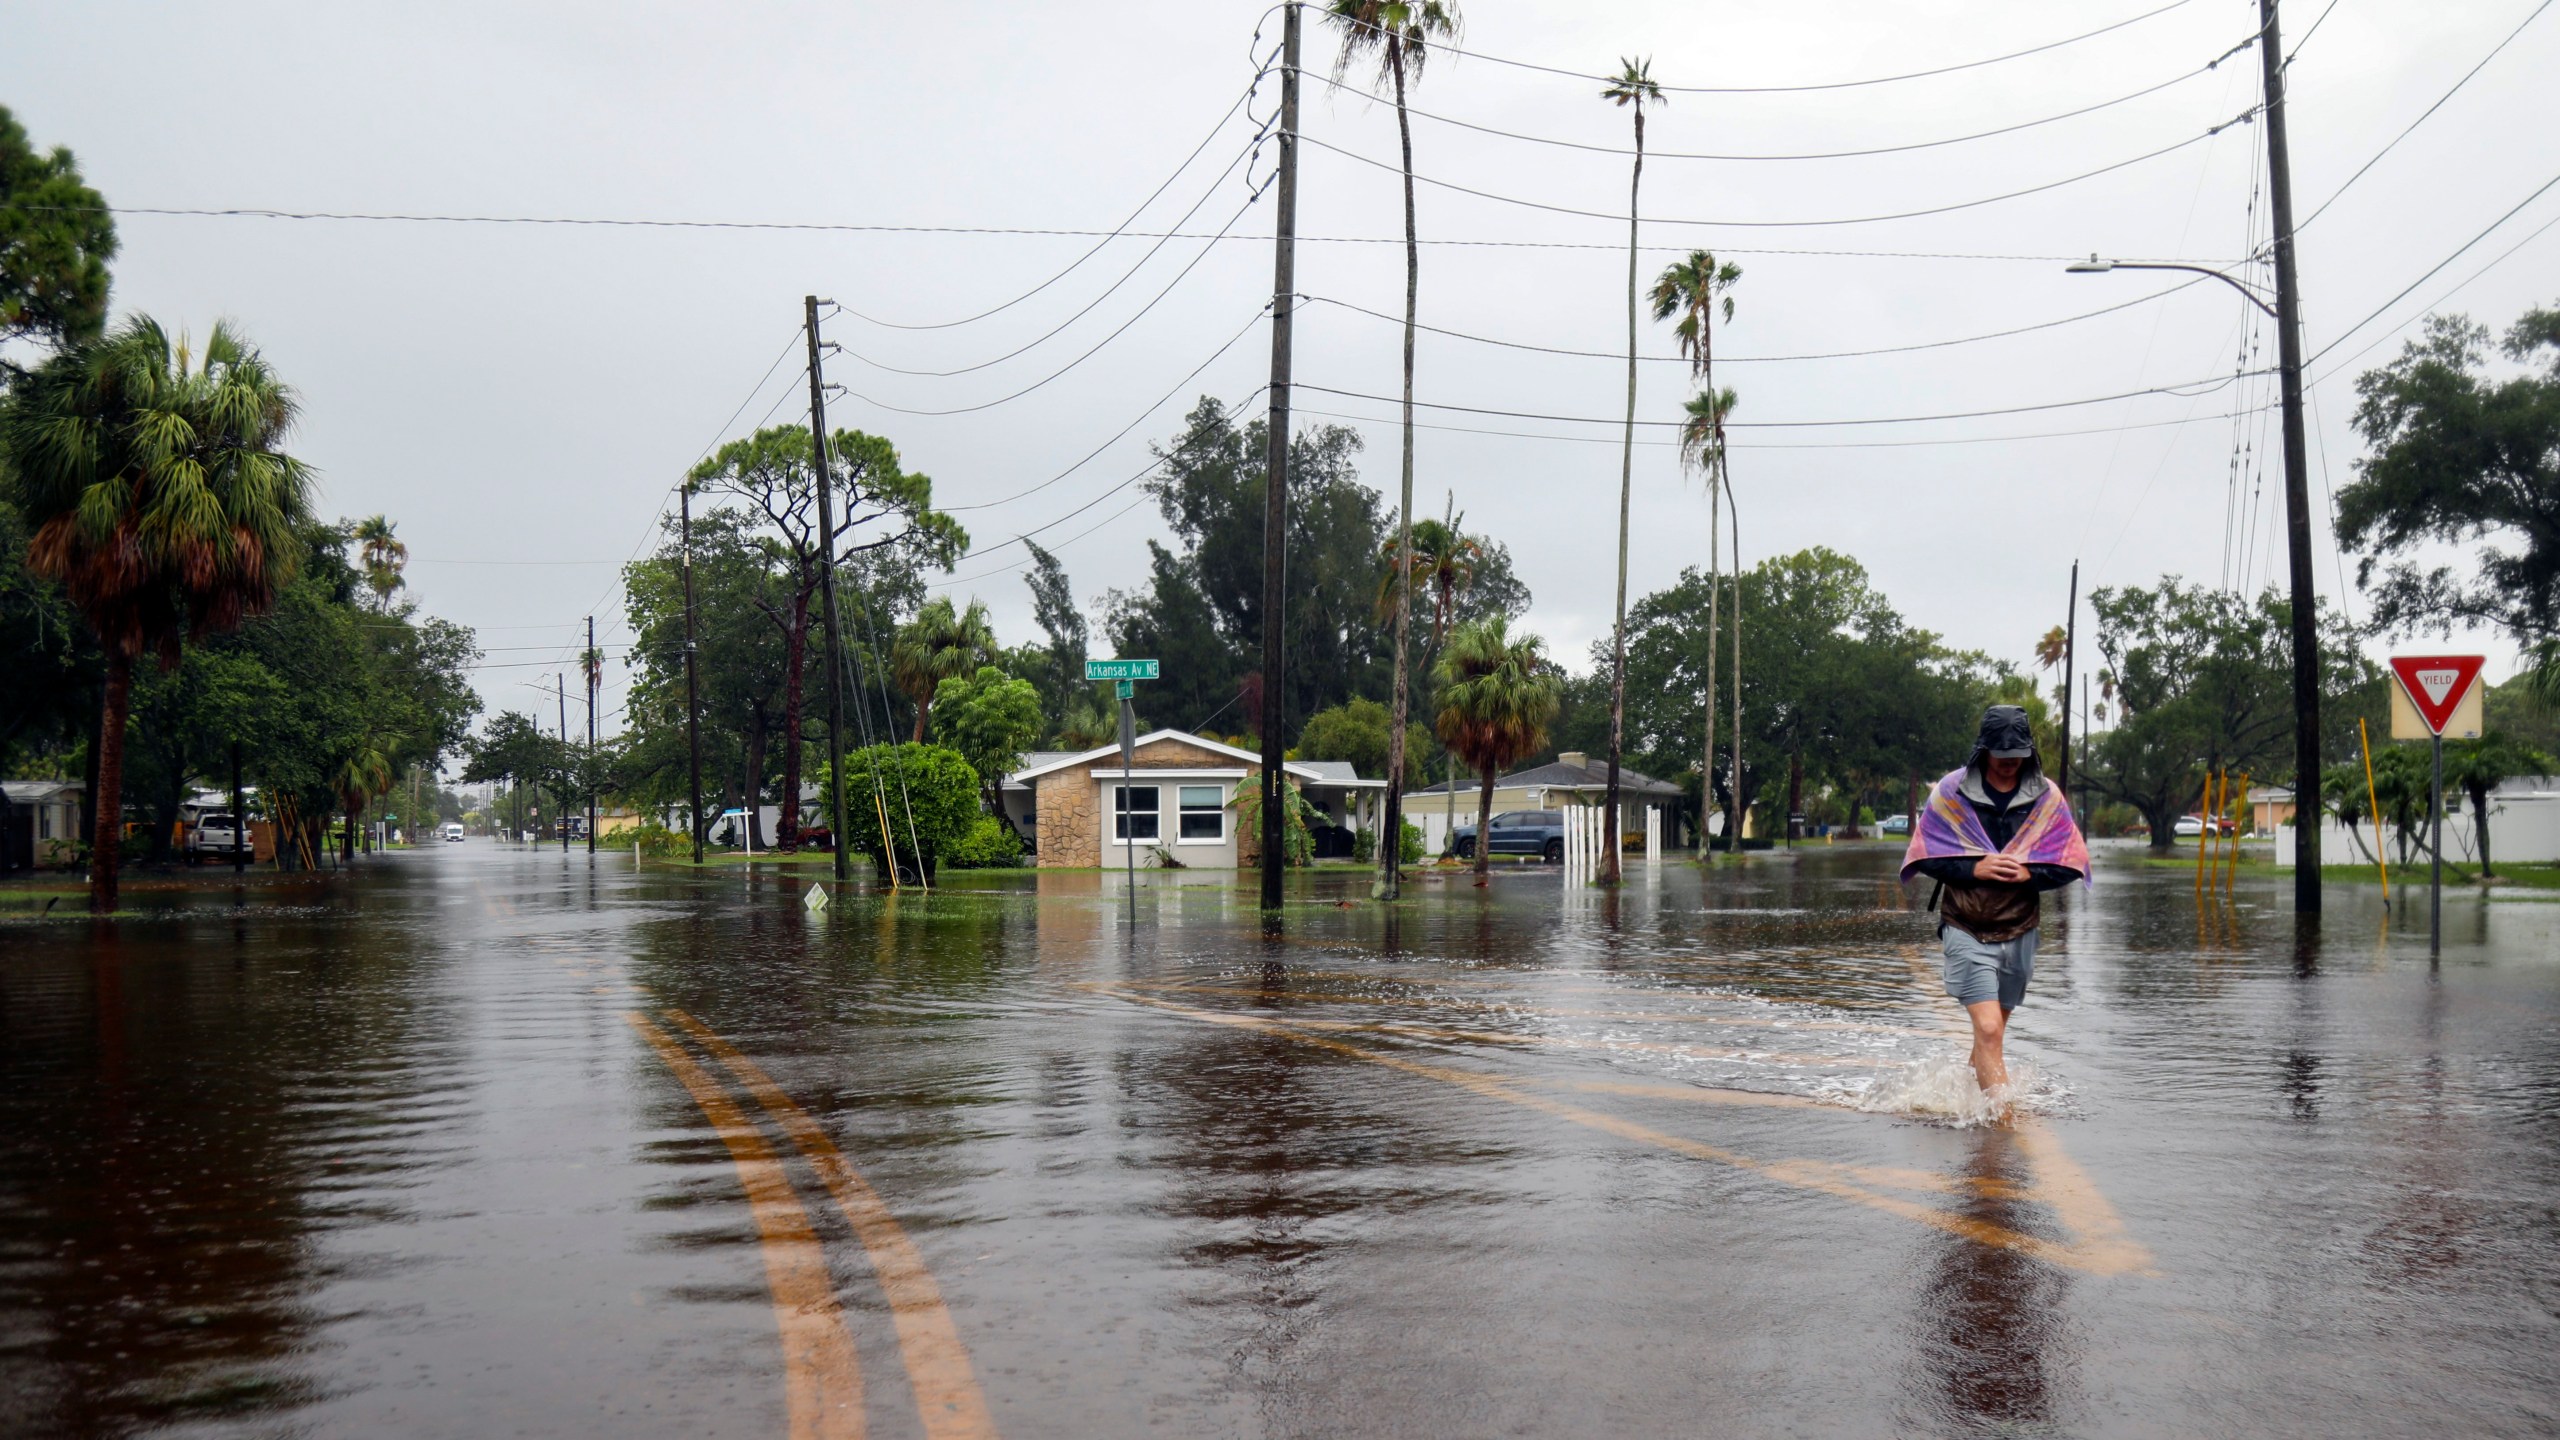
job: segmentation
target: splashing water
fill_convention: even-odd
[[[2012,1112],[2047,1113],[2060,1108],[2070,1092],[2027,1060],[2008,1058],[2009,1084],[1986,1093],[1979,1086],[1969,1062],[1961,1056],[1943,1055],[1915,1061],[1872,1078],[1831,1082],[1820,1087],[1820,1099],[1870,1113],[1896,1114],[1961,1128],[1995,1124]]]

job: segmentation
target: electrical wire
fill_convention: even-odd
[[[1127,235],[1131,226],[1192,166],[1237,112],[1248,104],[1270,67],[1258,67],[1253,78],[1180,164],[1112,230],[1102,233],[1096,243],[1063,268],[1031,288],[993,307],[959,319],[928,323],[899,322],[872,315],[849,306],[838,305],[846,313],[879,327],[907,331],[928,331],[955,328],[992,317],[1038,295],[1076,271],[1115,240]]]
[[[2390,141],[2369,158],[2318,206],[2295,226],[2297,232],[2308,227],[2378,162],[2446,103],[2543,13],[2550,7],[2554,0],[2541,0],[2540,4],[2449,89]]]
[[[1729,429],[1798,429],[1903,424],[1992,417],[2079,407],[2150,395],[2189,397],[2210,394],[2244,377],[2235,374],[2180,385],[2149,387],[2097,397],[1959,412],[1906,416],[1797,421],[1727,421]],[[1628,424],[1624,417],[1573,416],[1416,400],[1412,403],[1423,408],[1519,419],[1617,426]],[[1400,403],[1394,398],[1295,381],[1294,388],[1381,403]],[[1636,425],[1678,428],[1688,422],[1673,420],[1635,420]]]
[[[1006,395],[977,404],[936,409],[899,406],[847,388],[842,393],[851,398],[892,413],[921,416],[944,416],[975,413],[1001,406],[1035,392],[1083,364],[1150,313],[1216,249],[1215,243],[1206,244],[1148,303],[1081,354],[1045,376]],[[1248,197],[1220,230],[1218,239],[1235,226],[1260,199],[1258,192]]]
[[[2554,174],[2513,207],[2442,259],[2365,317],[2349,327],[2302,361],[2306,368],[2367,325],[2504,224],[2531,203],[2560,183],[2560,174]]]
[[[2284,56],[2283,65],[2289,67],[2337,7],[2338,0],[2330,0],[2308,29],[2294,41],[2293,48]]]
[[[1883,223],[1948,214],[2032,196],[2089,180],[2203,143],[2230,126],[2253,120],[2259,107],[2254,105],[2237,115],[2198,134],[2151,151],[2056,180],[1993,195],[1894,213],[1801,220],[1742,220],[1655,216],[1643,216],[1646,223],[1724,228],[1816,228]],[[1551,213],[1623,223],[1627,216],[1542,202],[1463,185],[1416,173],[1412,178],[1417,182],[1479,198]],[[1299,141],[1374,168],[1403,175],[1402,167],[1377,160],[1303,133]]]
[[[1017,357],[1047,342],[1093,311],[1129,281],[1172,241],[1169,236],[1156,240],[1138,259],[1103,291],[1046,332],[1008,352],[974,364],[944,370],[907,368],[890,365],[848,349],[842,352],[861,363],[889,373],[930,378],[949,378],[986,369]],[[1240,164],[1244,162],[1263,136],[1257,134],[1230,162],[1174,224],[1175,231],[1192,219]]]
[[[1880,356],[1965,345],[2060,327],[2147,304],[2201,283],[2209,277],[2198,276],[2144,296],[2080,314],[1994,332],[1912,344],[1851,351],[1759,356],[1717,356],[1718,364],[1802,362]],[[1416,328],[1424,332],[1506,348],[1581,358],[1593,358],[1624,362],[1625,353],[1583,350],[1510,341],[1446,328],[1417,324]],[[1401,326],[1403,318],[1326,296],[1301,295],[1303,302],[1327,304]],[[1639,356],[1642,361],[1689,366],[1689,357],[1673,354]]]
[[[2150,429],[2167,428],[2232,418],[2232,414],[2218,414],[2055,431],[1983,436],[1909,438],[1865,441],[1779,441],[1736,443],[1729,448],[1742,451],[1916,448],[2068,438]],[[1416,422],[1416,429],[1497,437],[1617,446],[1624,443],[1620,437],[1568,435],[1421,422]],[[1293,414],[1381,425],[1399,425],[1398,418],[1328,411],[1293,405]],[[1680,441],[1636,439],[1636,446],[1676,449]]]
[[[2315,378],[2306,382],[2306,390],[2315,389],[2380,345],[2385,343],[2416,320],[2434,312],[2438,307],[2525,247],[2560,224],[2560,215],[2555,215],[2496,257],[2438,296],[2416,315],[2392,327]]]
[[[1713,153],[1646,149],[1645,159],[1740,163],[1818,161],[1884,156],[1956,145],[2012,134],[2106,110],[2160,92],[2215,71],[2222,62],[2255,44],[2254,34],[2206,64],[2114,98],[2052,115],[1957,136],[1842,151],[1775,153]],[[1506,130],[1416,108],[1408,103],[1404,112],[1412,117],[1499,138],[1593,153],[1632,157],[1633,148],[1594,144]],[[1301,72],[1336,89],[1366,96],[1361,87],[1314,72]]]
[[[1271,308],[1267,302],[1237,332],[1148,407],[1113,434],[1062,471],[1025,489],[999,499],[964,505],[943,507],[943,514],[956,514],[1000,507],[1039,492],[1071,476],[1124,437],[1189,386],[1191,382],[1260,324]]]
[[[1963,72],[2038,55],[2102,36],[2182,8],[2189,0],[2172,0],[2166,4],[2120,21],[2055,41],[1999,55],[1930,69],[1852,80],[1792,85],[1734,87],[1659,85],[1664,93],[1734,95],[1813,93],[1904,82]],[[1602,85],[1612,82],[1613,76],[1592,74],[1438,44],[1431,47],[1440,53]]]

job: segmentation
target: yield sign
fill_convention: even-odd
[[[2403,690],[2431,732],[2440,735],[2477,682],[2486,657],[2472,656],[2394,656],[2389,662]]]

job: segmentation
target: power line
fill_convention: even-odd
[[[2037,55],[2102,36],[2183,7],[2189,0],[2172,0],[2168,4],[2080,34],[2020,50],[1966,62],[1905,73],[1852,80],[1792,85],[1731,87],[1659,85],[1665,93],[1733,95],[1811,93],[1904,82],[1962,72]],[[1593,84],[1606,84],[1613,78],[1442,45],[1433,45],[1436,51],[1514,68],[1560,76]]]
[[[2230,126],[2252,120],[2259,109],[2256,105],[2198,134],[2151,151],[2056,180],[1993,195],[1888,214],[1801,220],[1745,220],[1644,216],[1646,223],[1730,228],[1817,228],[1892,222],[1958,212],[2040,194],[2089,180],[2202,143]],[[1557,214],[1619,222],[1627,216],[1542,202],[1463,185],[1416,173],[1414,181],[1474,197]],[[1368,166],[1402,175],[1402,167],[1373,159],[1310,135],[1300,134],[1298,140]]]
[[[1779,153],[1724,153],[1645,150],[1645,158],[1735,163],[1817,161],[1883,156],[1957,145],[2012,134],[2106,110],[2166,90],[2214,71],[2223,61],[2255,44],[2254,34],[2206,64],[2113,98],[2052,115],[1961,135],[1898,144],[1839,151]],[[1408,106],[1404,110],[1411,116],[1489,136],[1592,153],[1632,157],[1633,148],[1588,143],[1506,130]],[[1366,95],[1360,87],[1309,71],[1309,76],[1342,91]]]
[[[1044,524],[1020,532],[1006,540],[972,552],[972,558],[981,557],[1023,542],[1065,523],[1162,468],[1168,457],[1159,456],[1130,476]],[[1238,401],[1226,406],[1226,413],[1232,417],[1263,394],[1269,388],[1261,385]]]
[[[949,378],[986,369],[1022,355],[1057,336],[1106,301],[1151,261],[1170,241],[1169,237],[1156,240],[1116,281],[1046,332],[1005,353],[971,365],[942,370],[906,368],[890,365],[846,348],[843,353],[863,364],[893,374],[933,378]],[[1175,223],[1176,231],[1190,220],[1263,139],[1259,133],[1230,162]]]
[[[2439,307],[2510,257],[2560,224],[2560,215],[2555,215],[2466,278],[2438,296],[2415,315],[2386,331],[2307,384],[2315,388],[2391,338],[2416,320],[2434,312]]]
[[[2362,165],[2326,199],[2296,226],[2297,231],[2308,226],[2387,154],[2445,104],[2552,4],[2554,0],[2543,0],[2525,18],[2449,89]]]
[[[2150,395],[2194,397],[2225,388],[2247,375],[2267,373],[2257,370],[2176,386],[2152,387],[2087,398],[1941,414],[1800,421],[1727,421],[1727,429],[1828,428],[1902,424],[1991,417],[2079,407]],[[1412,403],[1423,408],[1519,419],[1617,426],[1626,424],[1624,417],[1578,416],[1519,411],[1417,400]],[[1381,403],[1400,403],[1396,398],[1344,390],[1298,381],[1295,388]],[[1676,428],[1688,422],[1670,420],[1636,420],[1637,425]]]
[[[929,323],[906,323],[884,319],[841,304],[837,308],[869,323],[896,330],[925,331],[954,328],[989,318],[1039,294],[1071,274],[1121,236],[1188,170],[1237,112],[1250,101],[1268,70],[1268,66],[1257,69],[1253,78],[1180,164],[1112,230],[1103,233],[1094,245],[1061,270],[1026,291],[994,307],[959,319]]]
[[[1204,246],[1147,304],[1081,354],[1049,374],[1006,395],[978,404],[937,409],[908,407],[881,401],[847,388],[841,393],[875,408],[900,414],[923,416],[945,416],[980,412],[1000,406],[1032,393],[1077,368],[1151,312],[1216,249],[1214,243]],[[1259,200],[1258,192],[1248,197],[1218,233],[1223,237]]]
[[[2068,317],[1983,334],[1903,345],[1850,351],[1760,356],[1718,356],[1718,364],[1780,363],[1870,357],[1958,346],[2054,328],[2148,304],[2203,282],[2206,277],[2198,277],[2134,299]],[[1594,358],[1623,362],[1625,353],[1582,350],[1511,341],[1439,327],[1416,324],[1420,331],[1501,347],[1581,358]],[[1301,295],[1301,301],[1327,304],[1401,326],[1403,318],[1325,296]],[[1640,355],[1644,361],[1685,365],[1691,363],[1686,355]]]
[[[2309,28],[2295,40],[2293,47],[2284,57],[2283,64],[2289,67],[2337,7],[2338,0],[2330,0]]]
[[[2560,183],[2560,174],[2555,174],[2513,207],[2422,274],[2385,302],[2304,360],[2307,367],[2375,319],[2504,224],[2536,199]]]
[[[1730,448],[1746,451],[1919,448],[2068,438],[2179,426],[2234,418],[2234,412],[2172,419],[2053,431],[1981,436],[1909,438],[1865,441],[1778,441],[1733,443]],[[1617,446],[1623,442],[1620,437],[1569,435],[1420,422],[1416,422],[1416,429],[1506,438]],[[1293,413],[1378,425],[1399,425],[1395,417],[1361,415],[1293,406]],[[1676,448],[1680,441],[1636,439],[1635,445],[1660,448]]]

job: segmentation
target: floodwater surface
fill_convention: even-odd
[[[1966,1035],[1938,982],[1936,944],[1884,847],[1810,848],[1709,875],[1669,862],[1606,894],[1526,866],[1482,889],[1435,875],[1383,910],[1349,871],[1301,877],[1276,925],[1230,873],[954,875],[929,895],[854,889],[808,905],[814,871],[697,873],[476,841],[384,856],[283,906],[204,893],[112,922],[0,920],[0,1434],[38,1436],[1122,1436],[2555,1434],[2560,1411],[2560,904],[2449,897],[2440,960],[2429,959],[2422,898],[2389,920],[2372,892],[2339,887],[2318,930],[2298,929],[2274,883],[2200,901],[2188,875],[2107,851],[2094,888],[2052,897],[2034,986],[2011,1034],[2027,1095],[2004,1123],[1958,1124]]]

